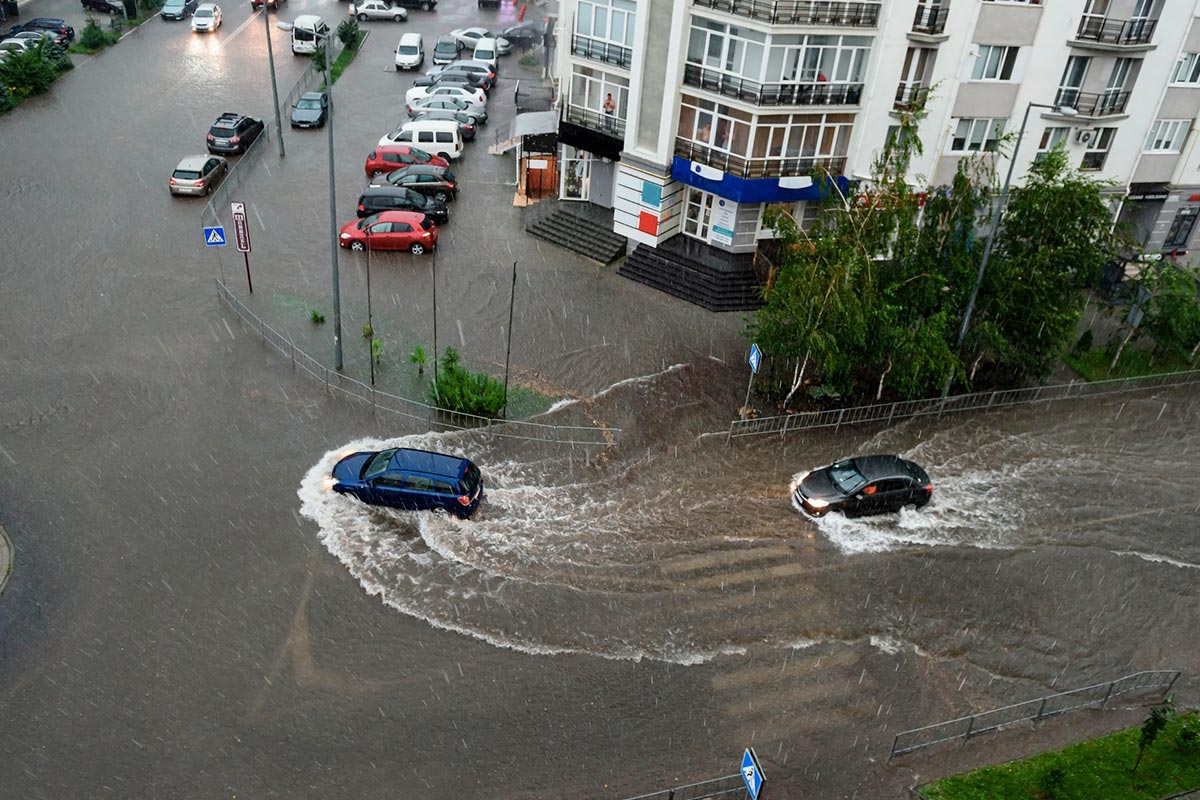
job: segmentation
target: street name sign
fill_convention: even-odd
[[[238,202],[231,202],[231,208],[234,225],[237,250],[243,253],[247,253],[251,252],[251,247],[245,209],[245,204]]]

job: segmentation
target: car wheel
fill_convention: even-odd
[[[428,2],[422,2],[420,6],[422,10],[427,12],[432,9],[432,5]]]
[[[378,178],[383,175],[384,175],[384,171],[377,170],[372,172],[372,179]]]
[[[393,20],[398,23],[404,21],[405,17],[399,14],[397,14],[393,16]]]
[[[440,191],[435,194],[435,199],[443,203],[447,203],[449,198],[448,192]]]
[[[360,13],[357,18],[360,22],[365,22],[368,18],[366,14],[364,13]]]
[[[437,154],[440,158],[444,159],[448,163],[450,163],[451,159],[450,155],[446,153],[442,152]]]
[[[365,246],[364,242],[356,240],[350,243],[349,249],[356,252],[361,252],[365,250]]]
[[[414,242],[410,247],[410,251],[415,255],[422,255],[425,251],[425,246],[418,242]]]

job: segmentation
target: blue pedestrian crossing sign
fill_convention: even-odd
[[[753,373],[757,374],[762,360],[762,353],[757,344],[752,342],[752,344],[749,355],[748,361]]]
[[[751,800],[757,800],[761,791],[765,777],[752,748],[746,748],[741,763],[741,772]]]
[[[227,244],[223,227],[221,226],[204,227],[203,231],[205,243],[207,247],[224,246]]]

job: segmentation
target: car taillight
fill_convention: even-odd
[[[171,185],[177,185],[177,183],[174,177],[170,178],[169,183]]]
[[[925,491],[931,494],[933,490],[933,485],[932,483],[928,483],[924,488]]]
[[[422,234],[422,238],[428,239],[432,237],[432,235],[430,231],[424,231]]]
[[[241,137],[237,136],[233,136],[229,140],[231,144],[235,144],[239,142]]]
[[[363,204],[359,204],[357,208],[358,211],[363,211],[365,210],[365,206]]]
[[[214,137],[211,133],[206,135],[206,140],[210,142],[214,140],[215,137]]]
[[[197,180],[193,181],[193,186],[194,186],[198,187],[203,186],[204,182],[203,180]]]
[[[470,505],[471,501],[471,497],[468,495],[457,496],[457,500],[463,507]]]

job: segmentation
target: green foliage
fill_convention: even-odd
[[[358,22],[353,18],[347,18],[340,23],[336,30],[336,35],[346,49],[357,49],[360,43]]]
[[[318,325],[323,324],[326,320],[325,316],[317,309],[311,309],[309,315],[310,321],[314,324]]]
[[[377,366],[381,364],[384,351],[381,340],[374,338],[370,340],[371,353]]]
[[[1062,794],[1066,780],[1066,774],[1060,766],[1053,766],[1045,771],[1039,780],[1039,784],[1042,794],[1046,800],[1057,800]]]
[[[494,417],[504,406],[504,388],[501,382],[485,374],[473,373],[461,366],[459,354],[452,347],[447,347],[440,360],[440,369],[430,392],[430,398],[442,408],[480,416]]]
[[[12,108],[16,105],[7,87],[0,83],[0,113],[5,112]]]
[[[326,66],[325,45],[319,42],[314,51],[310,56],[313,68],[319,73],[324,73]]]
[[[417,365],[419,374],[423,374],[424,368],[427,362],[427,355],[422,346],[417,344],[409,356],[411,363]]]
[[[1072,350],[1072,355],[1079,357],[1091,350],[1094,345],[1094,336],[1093,332],[1089,327],[1080,337]]]
[[[1141,326],[1154,340],[1157,353],[1166,354],[1189,360],[1193,357],[1192,351],[1200,342],[1200,304],[1197,300],[1197,282],[1200,276],[1195,269],[1178,267],[1169,262],[1163,262],[1154,269],[1148,269],[1143,274],[1143,283],[1151,294]]]
[[[1195,755],[1173,747],[1151,749],[1136,773],[1129,768],[1138,750],[1140,727],[1134,727],[1102,738],[1090,740],[1064,749],[943,779],[921,788],[918,795],[926,800],[1126,800],[1155,800],[1200,786],[1200,762]],[[1176,741],[1184,727],[1196,727],[1200,722],[1194,711],[1184,717],[1169,719],[1163,734],[1163,741]],[[1053,770],[1060,770],[1064,779],[1053,788],[1058,794],[1048,795],[1048,780]]]
[[[89,16],[80,34],[78,44],[86,52],[95,52],[115,43],[119,39],[119,35],[114,34],[101,28],[95,18]]]
[[[364,324],[362,333],[362,337],[368,339],[373,338],[374,334],[372,326],[369,324]]]
[[[15,101],[19,102],[30,96],[44,94],[56,80],[59,72],[58,61],[53,59],[49,44],[46,40],[41,40],[31,49],[24,51],[12,51],[0,64],[0,80],[8,89]],[[56,46],[55,50],[62,51]]]
[[[1143,758],[1146,749],[1154,743],[1165,728],[1173,713],[1173,709],[1169,698],[1166,704],[1153,708],[1141,727],[1138,742],[1138,753],[1132,770],[1136,771]]]

